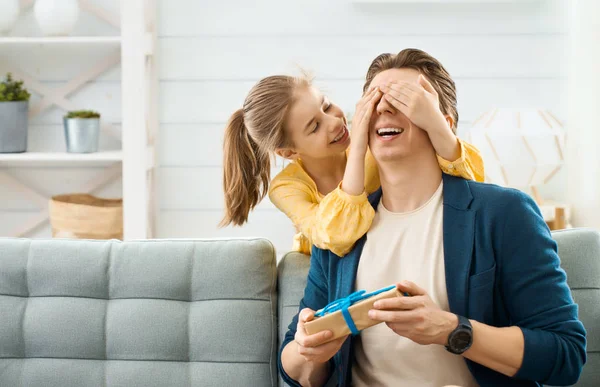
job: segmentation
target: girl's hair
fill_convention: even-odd
[[[444,115],[450,115],[454,122],[452,130],[456,132],[458,121],[456,86],[450,75],[438,60],[421,50],[411,48],[403,50],[397,54],[392,54],[388,53],[382,54],[373,60],[368,70],[365,83],[363,90],[366,91],[376,75],[386,70],[392,69],[409,68],[416,70],[423,75],[429,80],[439,96],[440,109]]]
[[[295,90],[300,86],[310,86],[310,81],[303,77],[299,78],[288,76],[271,76],[262,79],[251,89],[244,102],[242,109],[237,110],[230,118],[225,131],[224,145],[223,182],[225,201],[225,216],[219,225],[226,226],[230,224],[241,225],[247,221],[249,212],[267,195],[270,179],[271,155],[277,148],[291,147],[284,125],[288,111],[294,100]]]

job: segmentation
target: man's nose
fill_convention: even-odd
[[[376,107],[376,112],[380,115],[384,114],[385,113],[392,114],[392,115],[396,113],[396,109],[384,98],[382,98],[379,102]]]

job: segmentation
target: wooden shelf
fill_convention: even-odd
[[[118,162],[122,161],[123,157],[122,151],[102,151],[94,153],[81,154],[79,153],[55,152],[35,152],[13,153],[0,153],[0,166],[7,164],[38,164],[42,163],[77,164],[87,163],[92,164],[97,164]]]
[[[0,37],[0,45],[16,45],[39,44],[49,44],[53,45],[64,44],[91,44],[114,45],[121,45],[121,36],[91,36],[87,37],[81,36],[67,36],[65,37]]]

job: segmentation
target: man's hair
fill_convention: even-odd
[[[438,94],[439,98],[440,109],[444,115],[449,115],[454,121],[452,129],[456,133],[459,116],[458,117],[456,90],[455,84],[450,75],[438,60],[421,50],[411,48],[403,50],[397,54],[385,53],[380,55],[373,60],[368,70],[365,83],[362,92],[366,92],[374,77],[378,74],[386,70],[408,68],[416,70],[427,78],[431,83]]]

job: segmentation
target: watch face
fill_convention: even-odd
[[[465,330],[462,330],[455,333],[452,338],[452,345],[453,349],[460,350],[464,349],[464,348],[468,347],[471,342],[471,336],[470,332]]]

